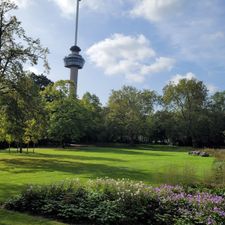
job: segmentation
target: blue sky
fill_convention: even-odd
[[[225,0],[124,0],[81,0],[78,45],[83,49],[81,53],[86,61],[85,67],[79,72],[78,87],[78,95],[82,96],[86,91],[96,94],[105,104],[112,89],[118,89],[125,85],[131,85],[141,89],[147,88],[161,93],[163,88],[169,81],[176,82],[183,77],[189,79],[196,78],[205,82],[211,94],[225,89]],[[40,38],[43,46],[48,47],[50,51],[49,60],[51,70],[48,76],[51,80],[69,79],[69,71],[63,66],[63,58],[69,54],[69,48],[74,44],[75,0],[13,0],[20,6],[16,13],[28,35]],[[31,69],[40,73],[44,70],[40,65]]]

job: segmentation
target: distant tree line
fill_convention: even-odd
[[[43,75],[28,74],[23,76],[21,82],[15,83],[21,92],[15,91],[6,93],[0,97],[0,106],[1,112],[0,125],[0,139],[9,144],[13,143],[19,146],[25,145],[35,144],[39,141],[45,144],[49,143],[63,146],[73,143],[127,143],[131,144],[140,143],[155,143],[204,147],[219,147],[225,145],[225,91],[209,95],[206,86],[200,81],[194,79],[190,80],[182,79],[178,84],[170,83],[164,87],[162,95],[157,95],[154,91],[146,90],[139,90],[130,86],[124,86],[118,91],[113,90],[106,105],[102,106],[98,97],[88,92],[79,100],[70,95],[70,81],[59,81],[54,83],[49,80]],[[40,76],[44,80],[40,85]]]
[[[189,80],[180,80],[178,84],[170,83],[164,87],[162,95],[150,90],[139,90],[130,86],[125,86],[118,90],[113,90],[106,105],[104,107],[97,96],[89,93],[84,94],[81,99],[77,99],[70,95],[70,81],[60,81],[53,83],[44,75],[36,75],[25,70],[24,65],[30,64],[35,66],[41,59],[47,72],[49,69],[47,59],[48,49],[42,47],[39,40],[28,37],[17,18],[9,13],[17,7],[8,0],[3,0],[0,4],[0,142],[2,147],[14,145],[22,152],[23,146],[35,146],[37,142],[45,144],[50,143],[64,146],[71,143],[128,143],[132,144],[139,143],[159,143],[205,147],[203,146],[217,147],[225,145],[225,91],[218,92],[210,96],[204,83],[195,79]]]

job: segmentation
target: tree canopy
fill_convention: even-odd
[[[24,70],[29,62],[32,66],[42,60],[45,70],[49,70],[47,59],[48,49],[42,47],[40,40],[29,37],[16,17],[11,14],[17,8],[15,4],[8,0],[1,0],[0,5],[0,129],[0,143],[6,142],[10,145],[19,146],[21,152],[25,143],[28,147],[32,142],[33,146],[39,141],[63,145],[73,143],[83,142],[88,143],[104,142],[139,143],[164,143],[202,147],[206,146],[217,147],[225,145],[225,91],[218,92],[213,95],[209,94],[205,84],[195,79],[182,79],[176,84],[171,82],[165,86],[161,95],[151,90],[140,90],[131,86],[125,86],[118,90],[112,90],[107,103],[103,106],[96,94],[85,93],[81,99],[75,98],[70,95],[71,81],[58,81],[54,83],[43,74],[34,74]]]

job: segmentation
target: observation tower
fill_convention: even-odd
[[[75,33],[75,40],[74,44],[70,49],[71,53],[67,56],[64,59],[64,63],[65,67],[70,69],[70,81],[74,82],[73,83],[70,87],[70,94],[75,96],[74,97],[78,96],[77,95],[77,90],[78,74],[78,70],[83,68],[85,61],[81,55],[79,54],[81,50],[77,45],[78,34],[78,30],[79,12],[79,4],[81,0],[76,0],[77,3],[76,8],[76,14]]]

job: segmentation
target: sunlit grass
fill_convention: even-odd
[[[132,180],[143,181],[150,184],[157,185],[164,183],[187,183],[201,181],[211,170],[214,158],[205,158],[187,155],[187,148],[180,148],[164,146],[141,146],[137,148],[85,147],[77,149],[37,149],[34,155],[31,151],[29,154],[24,153],[20,154],[14,151],[9,154],[6,150],[0,153],[0,202],[18,193],[24,188],[27,183],[44,184],[67,179],[75,178],[79,178],[83,181],[89,179],[101,177],[120,178],[128,178]]]

